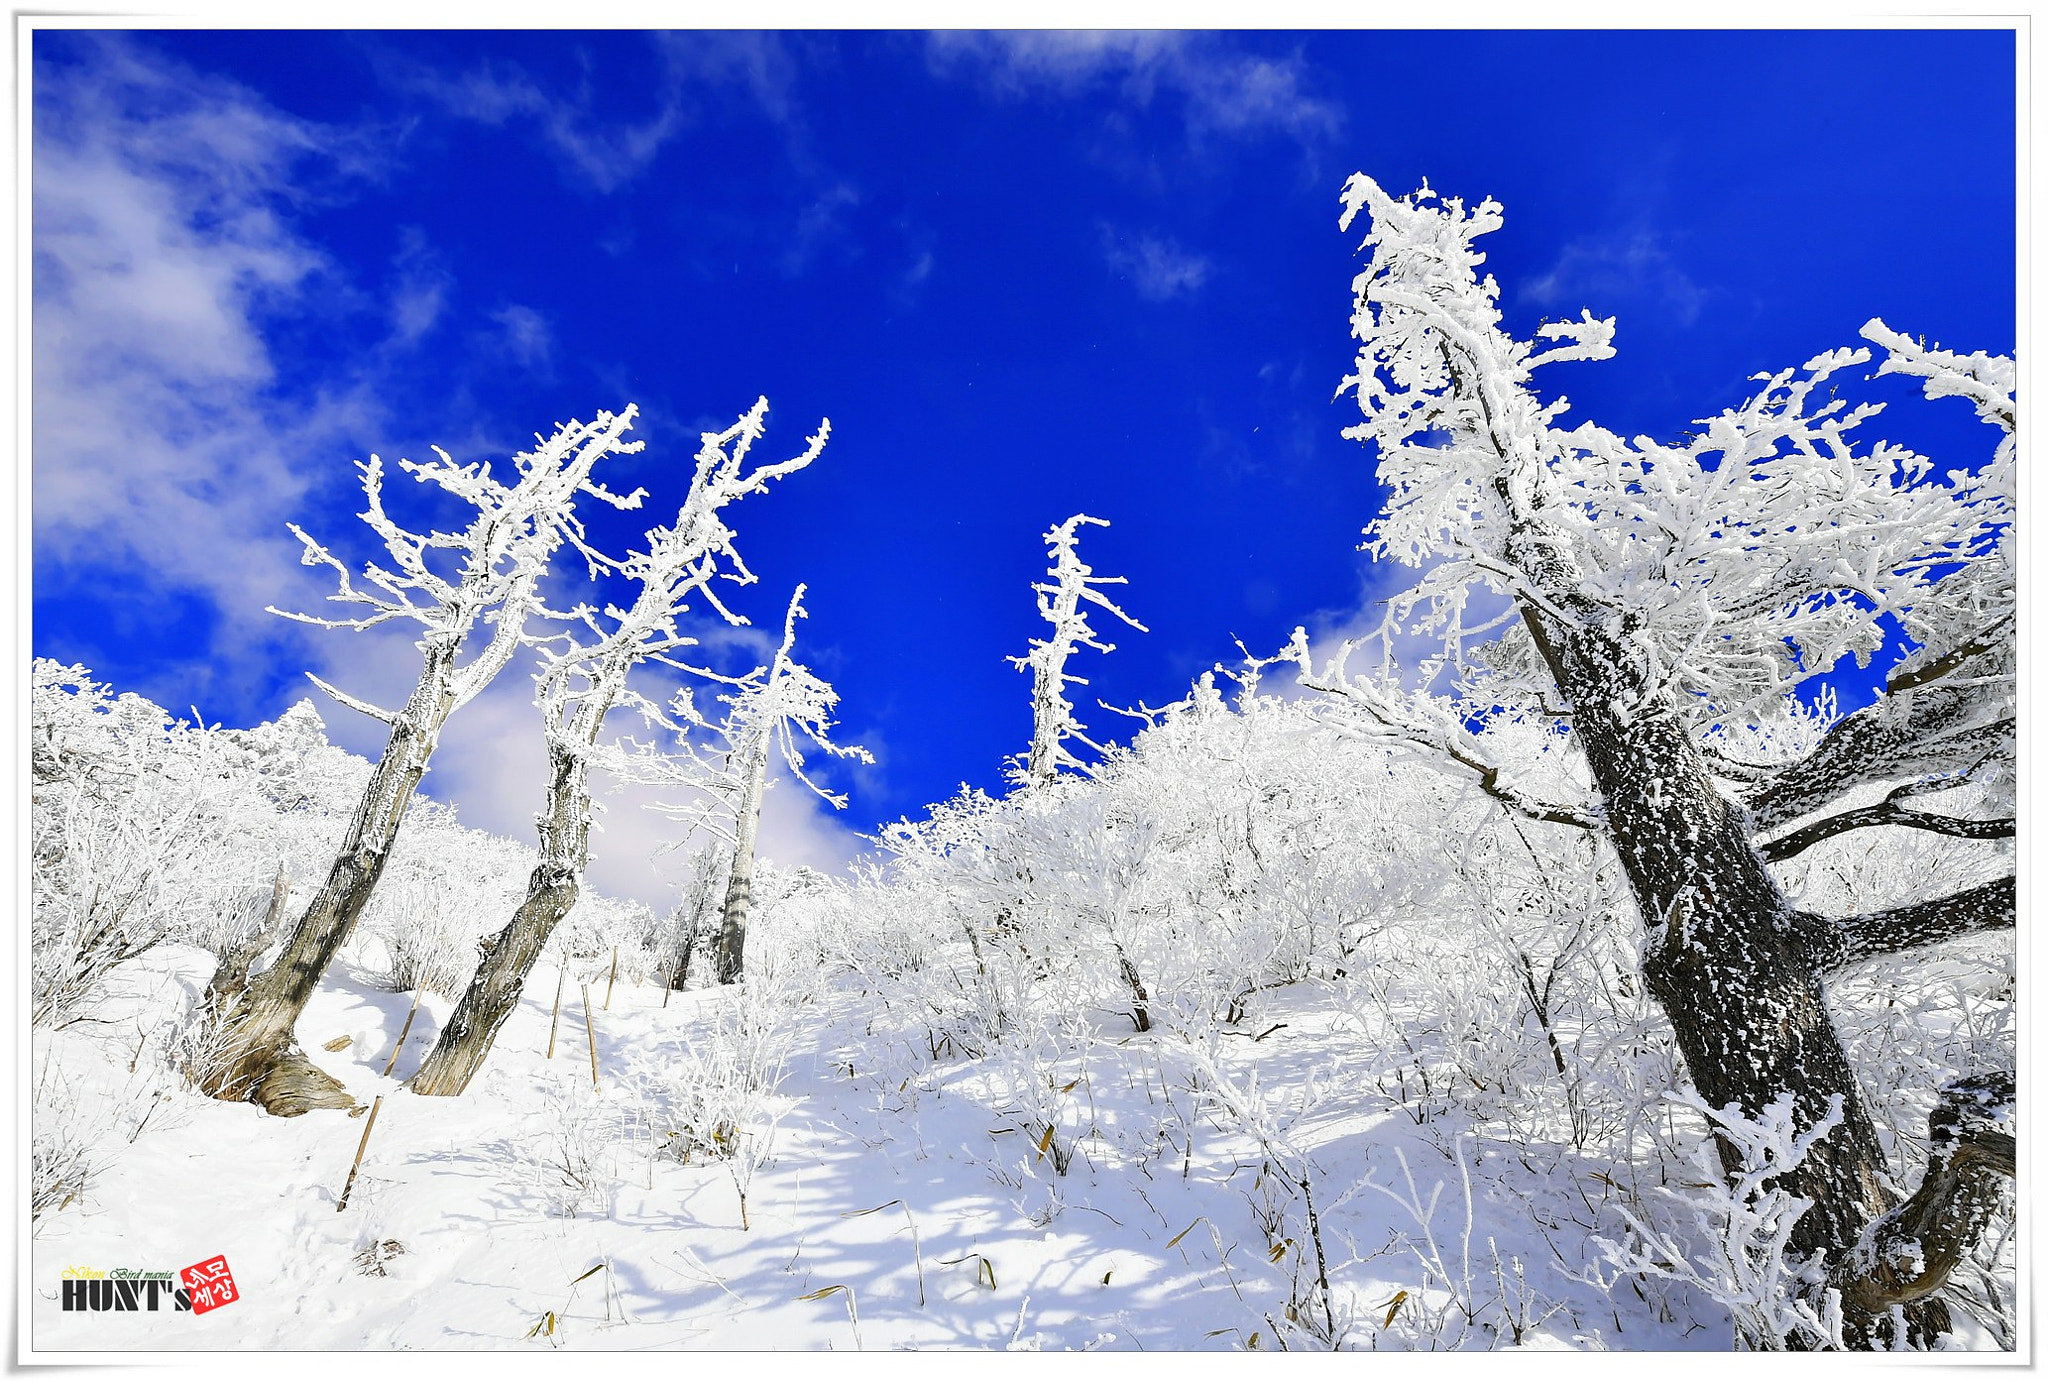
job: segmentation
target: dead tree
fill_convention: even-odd
[[[484,940],[474,978],[408,1087],[422,1095],[459,1095],[482,1066],[501,1027],[516,1006],[527,976],[559,923],[574,906],[588,859],[592,803],[590,769],[603,756],[601,737],[607,715],[624,702],[670,730],[682,727],[627,685],[633,669],[651,661],[690,671],[673,656],[696,642],[677,623],[692,597],[701,596],[731,623],[745,622],[717,600],[714,579],[752,582],[720,510],[813,462],[826,444],[830,422],[823,423],[802,452],[787,461],[746,469],[750,449],[765,429],[765,397],[729,429],[704,435],[690,489],[673,523],[648,532],[646,547],[611,568],[637,583],[637,597],[629,607],[574,611],[594,641],[579,644],[571,633],[542,648],[549,661],[536,679],[536,698],[546,724],[550,774],[544,809],[539,816],[539,856],[526,897],[502,930]],[[719,785],[717,768],[695,754],[670,761],[670,777],[706,792]]]
[[[1034,584],[1039,612],[1053,627],[1049,638],[1032,641],[1028,654],[1008,659],[1019,669],[1033,672],[1033,733],[1020,778],[1028,786],[1051,781],[1063,765],[1085,771],[1085,765],[1065,747],[1069,739],[1101,751],[1086,735],[1065,692],[1068,686],[1088,682],[1065,671],[1068,658],[1078,646],[1108,653],[1115,647],[1099,640],[1088,620],[1084,603],[1099,606],[1139,631],[1150,631],[1097,590],[1097,586],[1128,583],[1124,577],[1099,577],[1077,556],[1077,530],[1082,524],[1109,526],[1108,521],[1077,513],[1044,535],[1052,561],[1048,582]]]
[[[735,842],[715,960],[718,982],[728,985],[742,978],[760,816],[768,784],[771,756],[777,755],[797,780],[836,808],[844,808],[846,797],[826,791],[805,774],[803,753],[796,733],[830,754],[868,764],[874,761],[864,748],[836,746],[828,737],[838,696],[832,687],[791,657],[796,619],[808,616],[801,603],[806,587],[797,585],[786,616],[783,640],[770,667],[725,699],[731,708],[728,724],[740,787],[734,813]]]
[[[423,665],[411,696],[398,711],[381,710],[312,677],[340,702],[388,724],[391,732],[329,874],[272,965],[248,983],[221,1023],[219,1062],[204,1082],[216,1097],[254,1100],[279,1116],[353,1105],[341,1085],[315,1067],[296,1046],[296,1020],[373,892],[447,718],[482,691],[521,645],[551,558],[564,540],[582,544],[572,505],[584,494],[622,508],[637,506],[641,494],[617,496],[589,478],[596,463],[608,454],[638,451],[640,443],[621,440],[636,413],[630,406],[621,414],[599,413],[591,423],[571,422],[514,459],[509,481],[496,479],[487,463],[460,467],[436,447],[436,461],[400,463],[414,477],[474,506],[477,516],[463,532],[418,534],[401,527],[384,511],[382,462],[375,456],[359,464],[368,507],[362,516],[383,541],[393,567],[368,564],[363,575],[374,590],[358,588],[345,564],[296,526],[305,564],[331,566],[340,580],[335,602],[368,608],[353,619],[282,615],[321,627],[366,629],[397,619],[421,624]],[[489,639],[465,661],[471,636],[481,625],[490,627]],[[456,569],[446,577],[430,565],[429,556]]]

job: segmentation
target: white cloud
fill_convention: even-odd
[[[1668,313],[1676,325],[1694,325],[1713,290],[1697,285],[1658,236],[1643,229],[1600,238],[1572,241],[1547,271],[1525,282],[1518,293],[1522,299],[1545,308],[1561,308],[1571,315],[1584,306],[1604,314],[1617,298],[1650,301]]]
[[[527,370],[545,371],[551,362],[553,347],[551,329],[542,314],[531,307],[514,303],[500,307],[490,314],[490,319],[498,328],[494,343],[509,358]]]
[[[772,123],[795,125],[794,64],[779,35],[717,32],[652,35],[655,71],[587,71],[575,86],[540,81],[516,63],[487,60],[465,71],[449,72],[427,67],[390,52],[381,67],[387,79],[405,93],[430,101],[459,118],[496,126],[527,120],[570,173],[599,192],[610,193],[640,177],[673,139],[692,127],[698,117],[694,94],[697,88],[742,89]],[[647,91],[653,109],[637,118],[621,119],[597,111],[598,89]]]
[[[1184,121],[1190,141],[1199,144],[1213,137],[1247,138],[1274,132],[1309,145],[1338,134],[1344,119],[1340,103],[1312,94],[1308,66],[1298,53],[1280,60],[1241,52],[1218,36],[1184,31],[1034,30],[1007,32],[938,32],[929,37],[928,54],[933,68],[945,74],[965,67],[979,72],[1001,93],[1023,94],[1043,89],[1069,94],[1099,83],[1115,82],[1128,101],[1147,106],[1163,91],[1184,101]]]
[[[359,139],[287,116],[241,88],[170,65],[149,66],[116,41],[90,49],[78,70],[38,85],[34,158],[33,465],[36,555],[45,570],[139,570],[128,599],[141,617],[179,597],[198,596],[219,614],[215,651],[296,635],[261,610],[265,602],[316,599],[326,592],[299,568],[299,548],[284,528],[318,478],[304,458],[330,456],[377,411],[362,390],[345,384],[318,397],[280,401],[262,323],[323,282],[332,271],[321,251],[292,229],[288,213],[310,170],[331,172],[359,158]],[[217,655],[194,687],[197,693],[234,675],[237,659]]]
[[[1129,279],[1142,297],[1158,302],[1182,295],[1191,295],[1201,288],[1213,270],[1209,259],[1184,249],[1175,240],[1144,233],[1131,238],[1106,225],[1101,228],[1103,255],[1113,271]]]

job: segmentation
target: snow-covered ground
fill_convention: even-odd
[[[299,1027],[316,1059],[364,1101],[385,1097],[351,1197],[336,1211],[365,1120],[327,1112],[285,1121],[160,1082],[167,1106],[98,1173],[84,1202],[45,1216],[33,1246],[32,1342],[37,1349],[828,1348],[1202,1349],[1308,1345],[1324,1303],[1301,1195],[1252,1135],[1206,1115],[1169,1036],[1102,1030],[1063,1094],[1076,1135],[1067,1175],[1058,1175],[979,1060],[912,1060],[855,990],[799,1006],[779,1095],[762,1106],[775,1125],[742,1209],[738,1186],[748,1157],[686,1164],[659,1153],[644,1084],[716,1034],[732,988],[673,995],[621,979],[604,1009],[602,968],[593,987],[599,1087],[594,1093],[578,983],[569,982],[553,1060],[546,1058],[554,975],[539,973],[482,1076],[461,1099],[418,1098],[401,1089],[450,1004],[429,997],[390,1079],[382,1076],[409,1000],[338,972]],[[1352,1060],[1356,1029],[1331,990],[1307,984],[1272,994],[1221,1042],[1221,1074],[1284,1112],[1290,1147],[1306,1154],[1334,1320],[1350,1346],[1727,1348],[1729,1326],[1651,1281],[1604,1290],[1581,1279],[1600,1262],[1582,1224],[1615,1188],[1596,1167],[1524,1177],[1522,1193],[1508,1193],[1502,1148],[1401,1113]],[[226,1256],[242,1298],[207,1312],[64,1312],[58,1283],[66,1268],[175,1270],[218,1254]],[[132,1080],[105,1031],[46,1043],[86,1104]],[[203,982],[206,956],[182,950],[162,981]]]

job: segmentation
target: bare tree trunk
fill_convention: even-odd
[[[667,987],[670,992],[686,990],[697,944],[701,918],[696,909],[687,902],[678,907],[675,917],[676,950],[674,960],[666,979]]]
[[[275,1115],[294,1116],[316,1108],[349,1108],[355,1103],[340,1083],[313,1066],[296,1046],[295,1025],[317,984],[363,910],[385,866],[412,797],[426,769],[444,721],[454,707],[455,662],[461,638],[438,634],[425,640],[425,666],[406,707],[394,717],[386,747],[324,885],[298,923],[277,961],[249,984],[223,1022],[220,1061],[203,1082],[215,1097],[256,1101]]]
[[[1693,1082],[1710,1106],[1735,1106],[1751,1118],[1789,1091],[1802,1129],[1820,1123],[1839,1099],[1840,1124],[1774,1185],[1811,1201],[1788,1242],[1791,1253],[1838,1262],[1856,1246],[1866,1226],[1895,1204],[1878,1138],[1823,998],[1822,981],[1797,938],[1796,917],[1751,841],[1745,813],[1718,793],[1676,711],[1629,674],[1626,650],[1597,632],[1561,628],[1539,613],[1525,610],[1526,620],[1573,711],[1572,724],[1602,796],[1607,826],[1648,932],[1643,959],[1644,978],[1671,1022]],[[1849,1328],[1859,1343],[1882,1339],[1883,1320],[1857,1310],[1851,1299]],[[1946,1309],[1928,1299],[1910,1320],[1916,1335],[1947,1328]],[[1737,1151],[1723,1140],[1717,1149],[1731,1171]]]
[[[273,882],[272,893],[264,919],[248,937],[221,957],[204,993],[203,1006],[206,1011],[218,1014],[246,988],[250,968],[274,939],[283,922],[289,897],[290,878],[285,863],[281,860]]]
[[[432,1050],[406,1086],[418,1095],[443,1096],[460,1095],[486,1060],[499,1030],[516,1008],[526,980],[557,926],[573,907],[580,892],[580,876],[587,853],[589,792],[587,760],[578,752],[551,741],[551,775],[546,808],[541,825],[541,861],[531,873],[527,895],[504,929],[482,942],[478,967],[460,1002],[440,1032]]]
[[[765,731],[752,763],[746,789],[738,812],[736,841],[716,956],[716,974],[721,985],[739,981],[744,975],[744,954],[759,817],[765,790],[769,744]]]

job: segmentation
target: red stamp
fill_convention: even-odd
[[[191,1309],[195,1316],[234,1301],[239,1297],[224,1254],[183,1269],[179,1274],[191,1300]]]

